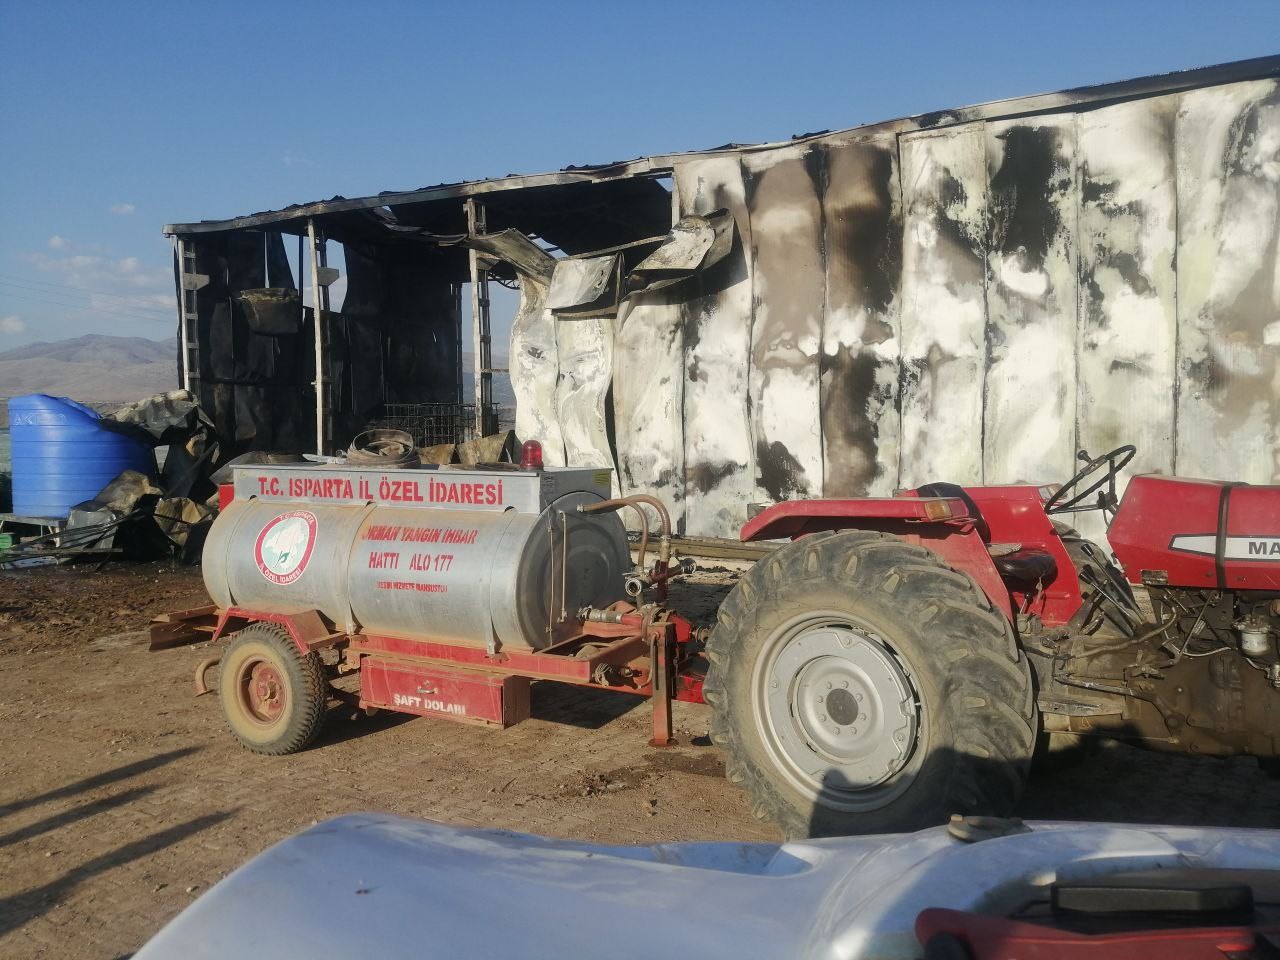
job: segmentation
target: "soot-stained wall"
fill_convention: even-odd
[[[1133,470],[1280,483],[1280,93],[1275,80],[1257,80],[1019,118],[981,120],[932,129],[850,132],[788,145],[680,157],[673,180],[681,215],[728,208],[738,233],[731,255],[693,281],[625,301],[616,320],[553,320],[530,293],[511,353],[522,428],[547,443],[552,461],[617,463],[621,490],[652,492],[667,501],[685,533],[735,537],[751,502],[889,493],[937,479],[964,483],[1062,480],[1072,473],[1078,448],[1097,453],[1129,441],[1140,449]],[[612,450],[602,423],[613,414]]]

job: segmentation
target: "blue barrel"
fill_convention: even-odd
[[[65,518],[73,505],[91,499],[124,470],[133,469],[152,476],[156,468],[152,447],[134,438],[102,428],[97,412],[70,399],[36,394],[11,398],[8,402],[11,449],[13,514],[26,517]]]

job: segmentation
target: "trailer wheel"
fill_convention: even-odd
[[[317,653],[302,654],[285,630],[272,624],[253,623],[236,633],[222,659],[218,693],[231,732],[240,743],[252,752],[268,755],[284,755],[302,750],[315,739],[323,722],[327,699],[327,682]]]
[[[1031,674],[1009,624],[969,577],[950,568],[933,552],[879,532],[845,531],[811,535],[783,547],[755,565],[724,602],[706,651],[710,663],[704,694],[712,709],[711,739],[725,749],[727,776],[750,792],[756,817],[777,821],[789,837],[908,831],[944,822],[950,814],[1008,814],[1025,786],[1037,727]]]

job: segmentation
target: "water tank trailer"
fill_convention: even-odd
[[[788,540],[752,566],[720,604],[715,628],[703,638],[664,606],[671,528],[661,502],[641,496],[610,500],[608,471],[537,469],[535,456],[519,471],[370,471],[343,467],[255,468],[238,472],[234,499],[208,537],[205,575],[216,606],[156,627],[157,640],[188,635],[194,622],[218,638],[237,630],[222,660],[221,696],[234,732],[250,749],[279,754],[304,747],[318,727],[331,679],[360,672],[359,704],[505,725],[526,717],[529,678],[543,678],[651,696],[654,744],[670,743],[672,698],[710,704],[710,739],[724,751],[726,777],[751,793],[753,814],[777,822],[787,836],[908,832],[963,814],[1006,816],[1016,805],[1034,753],[1087,736],[1122,737],[1155,749],[1223,756],[1249,754],[1271,768],[1280,760],[1280,487],[1155,475],[1133,476],[1120,499],[1117,478],[1137,452],[1127,444],[1100,456],[1079,453],[1082,466],[1061,485],[924,486],[889,497],[784,501],[759,512],[740,532],[746,542]],[[654,567],[632,566],[617,509],[657,509],[663,529]],[[1102,512],[1116,559],[1060,519],[1086,510]],[[1151,615],[1137,602],[1136,584],[1147,592]]]
[[[689,622],[661,607],[670,575],[670,522],[664,505],[649,496],[610,498],[611,470],[542,467],[540,447],[529,443],[518,466],[381,469],[349,464],[246,465],[235,468],[230,498],[210,530],[203,552],[203,575],[213,606],[163,616],[152,625],[152,650],[203,640],[227,641],[222,653],[199,664],[196,693],[206,692],[205,672],[219,665],[218,694],[232,734],[250,751],[278,756],[303,749],[316,738],[332,698],[369,711],[383,709],[506,728],[529,717],[529,682],[537,678],[651,697],[654,745],[671,744],[671,699],[700,702],[704,666]],[[639,565],[634,565],[619,509],[656,514],[662,527],[652,566],[644,567],[648,536],[641,541]],[[358,694],[343,681],[358,674]]]

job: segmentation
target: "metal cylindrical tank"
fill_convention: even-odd
[[[540,649],[553,642],[553,627],[585,606],[600,606],[620,599],[630,557],[623,526],[615,514],[582,514],[576,507],[604,498],[591,490],[545,487],[545,500],[536,499],[539,477],[528,476],[534,497],[521,509],[486,503],[474,509],[376,503],[309,503],[283,498],[237,497],[214,523],[206,541],[203,564],[206,587],[217,605],[263,612],[294,612],[314,608],[344,630],[487,647],[500,646]],[[416,480],[415,492],[443,489],[437,481]],[[256,489],[271,490],[270,476],[262,476]],[[289,485],[307,479],[298,471],[291,471]],[[427,471],[404,471],[400,476],[420,476]],[[518,478],[505,475],[509,491]],[[478,481],[462,485],[487,488]]]
[[[345,630],[354,626],[346,584],[346,572],[355,537],[366,515],[375,508],[365,505],[300,507],[302,505],[254,499],[234,500],[219,515],[208,532],[202,555],[202,573],[209,596],[221,607],[237,606],[267,612],[292,612],[314,609]]]
[[[152,447],[132,437],[106,430],[100,424],[100,416],[94,410],[67,398],[36,394],[11,398],[8,404],[10,431],[14,514],[32,517],[65,518],[74,505],[91,499],[124,470],[136,470],[150,476],[156,471]]]

